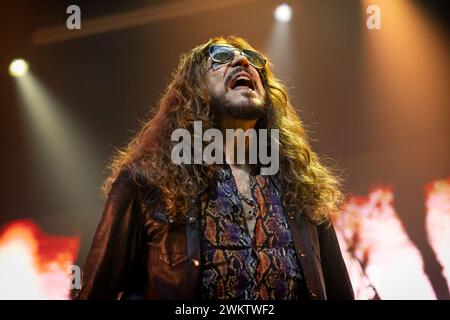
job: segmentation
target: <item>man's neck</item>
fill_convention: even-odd
[[[254,128],[257,121],[257,119],[251,120],[245,120],[228,117],[223,117],[219,122],[219,128],[222,132],[223,136],[226,137],[226,129],[232,129],[234,130],[241,129],[245,132],[246,130]],[[231,142],[224,138],[224,145],[225,159],[228,164],[233,168],[239,168],[240,170],[249,171],[251,167],[248,163],[242,164],[236,164],[236,154],[235,143],[234,138]],[[245,146],[246,150],[245,149],[246,158],[247,160],[248,148],[248,144],[246,140]]]

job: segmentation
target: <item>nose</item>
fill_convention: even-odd
[[[249,62],[247,58],[241,51],[237,50],[235,50],[235,54],[232,61],[231,66],[235,67],[236,66],[241,65],[245,67],[249,67]]]

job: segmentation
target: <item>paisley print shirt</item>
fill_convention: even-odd
[[[236,183],[229,166],[225,164],[218,166],[217,174],[217,187],[209,197],[202,214],[202,298],[207,299],[248,299],[252,300],[283,299],[299,299],[302,276],[300,265],[297,260],[292,238],[283,210],[281,199],[271,177],[250,173],[250,187],[253,199],[257,202],[253,210],[254,218],[254,227],[251,234],[247,225],[242,203],[239,197]]]

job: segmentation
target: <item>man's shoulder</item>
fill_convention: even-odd
[[[143,200],[147,199],[151,195],[156,193],[157,189],[154,185],[148,182],[142,174],[134,172],[128,168],[123,168],[118,174],[115,180],[114,184],[118,184],[120,186],[125,187],[131,191],[134,195]]]

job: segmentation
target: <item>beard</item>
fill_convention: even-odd
[[[268,97],[266,96],[264,100],[259,103],[255,101],[247,100],[247,102],[240,102],[236,103],[227,99],[223,97],[212,97],[211,102],[216,116],[223,117],[230,117],[241,120],[256,120],[258,119],[267,113],[268,105]]]

